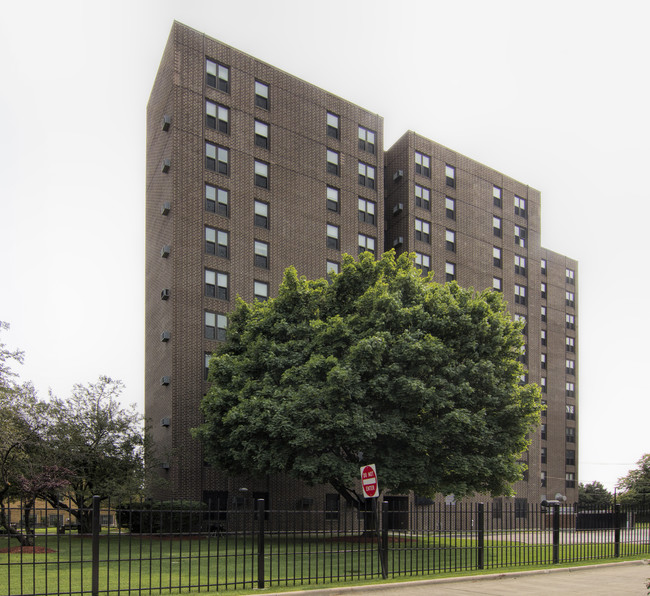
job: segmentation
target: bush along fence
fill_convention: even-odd
[[[3,518],[8,528],[0,528],[0,594],[20,595],[147,594],[289,586],[515,567],[535,566],[650,554],[650,511],[626,510],[619,506],[605,511],[581,512],[557,503],[541,506],[470,503],[438,504],[419,499],[415,503],[390,497],[365,511],[343,508],[283,511],[269,509],[261,498],[248,508],[213,508],[202,503],[176,501],[113,505],[96,497],[90,509],[81,511],[36,506],[30,510],[30,519],[21,518],[19,504]],[[82,515],[91,520],[92,533],[80,533],[87,525],[75,521]]]

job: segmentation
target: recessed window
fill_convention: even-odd
[[[254,202],[254,222],[255,226],[267,229],[269,228],[269,204],[256,200]]]
[[[514,210],[516,215],[526,218],[527,217],[526,200],[516,195],[514,197]]]
[[[415,173],[430,178],[430,157],[426,155],[416,151],[415,154]]]
[[[209,270],[205,269],[205,295],[223,300],[229,300],[229,291],[228,274],[216,271]]]
[[[370,252],[374,254],[375,252],[375,238],[362,234],[358,234],[358,245],[359,253],[366,252]]]
[[[566,472],[565,477],[565,482],[566,488],[575,488],[575,473],[571,472]]]
[[[500,248],[498,247],[493,246],[493,264],[495,267],[502,268],[502,252]]]
[[[541,322],[546,322],[547,320],[547,307],[545,306],[541,306]]]
[[[219,256],[219,257],[228,258],[229,254],[229,233],[226,231],[216,229],[209,227],[205,227],[205,247],[206,253]]]
[[[265,282],[254,280],[254,299],[260,301],[264,301],[268,300],[269,296],[269,287],[267,282]]]
[[[527,305],[526,291],[526,287],[521,285],[515,284],[514,289],[515,299],[515,303],[522,305]]]
[[[339,189],[332,187],[327,186],[327,197],[326,204],[329,211],[339,212]]]
[[[220,174],[227,175],[229,174],[229,150],[226,148],[218,146],[208,142],[205,145],[206,158],[205,167],[209,170],[217,172]]]
[[[565,274],[566,283],[571,284],[575,284],[575,274],[574,270],[567,268],[566,267]]]
[[[575,384],[572,382],[566,382],[565,385],[565,395],[568,397],[575,397]]]
[[[269,247],[268,243],[262,241],[254,240],[254,264],[256,267],[267,268],[269,267]]]
[[[520,274],[518,275],[526,276],[527,274],[526,261],[525,257],[518,255],[514,255],[514,264],[515,274]]]
[[[573,427],[566,427],[566,442],[575,443],[575,428]]]
[[[223,133],[229,133],[229,123],[230,117],[229,112],[229,108],[215,103],[206,99],[206,126],[211,129],[218,130]]]
[[[565,291],[565,300],[566,306],[573,307],[575,306],[575,297],[574,292],[569,291]]]
[[[501,188],[497,186],[493,186],[493,205],[499,208],[502,208],[502,190]]]
[[[565,460],[565,465],[570,466],[575,466],[575,450],[566,449]]]
[[[502,291],[502,279],[498,277],[493,277],[492,288],[498,291]]]
[[[375,153],[375,140],[376,136],[375,132],[365,128],[359,125],[358,130],[358,145],[360,150],[366,151],[373,154]]]
[[[255,81],[255,105],[264,109],[269,110],[269,86],[266,84],[259,81]]]
[[[541,407],[542,405],[541,413],[540,411],[542,417],[546,417],[547,413],[547,400],[543,399],[541,401]]]
[[[547,285],[545,282],[541,282],[541,297],[542,299],[546,299],[547,297]]]
[[[527,347],[526,345],[522,345],[520,349],[520,354],[518,360],[523,364],[527,364],[528,360],[527,355]]]
[[[542,353],[540,356],[540,363],[541,369],[545,370],[547,367],[547,357],[546,353]]]
[[[527,319],[525,315],[517,313],[515,313],[514,318],[515,321],[523,323],[522,332],[522,334],[527,335],[528,331],[527,324]]]
[[[204,316],[204,338],[212,340],[225,341],[226,337],[227,317],[224,315],[205,311]]]
[[[521,247],[521,248],[525,248],[526,246],[527,231],[526,228],[516,225],[514,227],[514,236],[515,244]]]
[[[212,355],[211,353],[205,353],[204,356],[204,380],[206,381],[208,380],[209,370],[209,366]]]
[[[269,140],[269,125],[259,120],[255,120],[254,128],[255,136],[255,145],[268,150],[270,145]]]
[[[420,241],[430,243],[430,223],[416,218],[415,221],[415,238]]]
[[[575,405],[571,404],[566,404],[565,408],[566,414],[566,419],[569,420],[575,420],[576,416],[575,415]]]
[[[566,336],[568,337],[565,338],[565,344],[567,353],[568,352],[575,352],[575,338]]]
[[[254,179],[256,187],[264,188],[268,189],[269,185],[269,164],[261,161],[255,160],[254,165]]]
[[[327,260],[326,265],[326,272],[328,281],[332,282],[332,277],[340,272],[340,267],[339,263]]]
[[[456,170],[453,166],[446,164],[445,168],[446,184],[448,187],[455,188],[456,186]]]
[[[415,205],[424,209],[430,210],[430,189],[423,187],[419,185],[415,184]]]
[[[335,139],[339,139],[340,131],[340,121],[339,116],[332,113],[328,112],[326,122],[327,120],[327,135]]]
[[[227,93],[229,92],[230,78],[230,69],[226,66],[209,59],[206,59],[206,79],[207,85]]]
[[[547,440],[547,425],[544,423],[543,422],[540,426],[541,438],[543,440]]]
[[[339,169],[340,157],[339,153],[333,150],[327,149],[326,155],[327,165],[327,172],[339,176]]]
[[[456,250],[456,239],[455,232],[447,229],[446,232],[446,250],[453,252],[457,251]]]
[[[541,377],[540,381],[540,385],[542,393],[547,393],[547,381],[546,377]]]
[[[456,278],[456,266],[454,263],[446,262],[445,267],[446,278],[446,282],[450,282],[455,280]]]
[[[375,184],[376,176],[375,167],[359,161],[358,166],[358,181],[360,185],[373,189],[375,188]]]
[[[229,191],[225,189],[215,187],[205,183],[205,207],[207,211],[220,214],[218,215],[228,216],[229,212]]]
[[[449,219],[456,220],[456,203],[455,199],[449,197],[445,197],[446,217]]]
[[[541,450],[541,462],[542,464],[546,464],[547,462],[547,449],[546,447],[542,447]]]
[[[566,328],[574,330],[575,328],[575,316],[571,314],[565,314],[565,316]]]
[[[575,375],[575,362],[574,360],[566,359],[565,362],[565,367],[566,373],[571,375]]]
[[[547,344],[547,333],[545,329],[542,329],[540,332],[541,340],[541,344],[542,346],[546,346]]]
[[[540,473],[540,487],[546,487],[547,483],[546,475],[546,471],[543,471],[543,469]]]
[[[417,252],[416,251],[415,258],[415,262],[416,266],[422,271],[422,273],[426,275],[431,269],[430,256]]]
[[[358,197],[358,217],[359,221],[375,225],[375,213],[376,207],[374,202]]]
[[[331,224],[327,224],[327,247],[338,250],[339,248],[339,227]]]
[[[547,275],[547,263],[546,259],[541,259],[540,265],[541,263],[541,274],[543,275]]]
[[[502,237],[502,221],[500,217],[494,216],[493,217],[493,235],[500,238]]]

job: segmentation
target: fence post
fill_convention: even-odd
[[[258,589],[263,589],[264,585],[265,567],[264,563],[265,549],[264,538],[265,526],[264,522],[265,510],[265,499],[258,499],[256,503],[256,511],[258,519],[258,555],[257,559],[258,565]]]
[[[617,559],[620,555],[620,515],[621,507],[620,503],[616,503],[614,509],[614,555]]]
[[[478,503],[478,541],[477,564],[480,570],[484,569],[484,536],[485,526],[484,509],[485,505],[481,502],[482,503]]]
[[[551,507],[553,507],[553,564],[558,564],[559,562],[560,521],[559,510],[559,504],[555,504]]]
[[[380,551],[382,574],[383,579],[388,579],[388,502],[384,500],[382,503],[382,538]]]
[[[92,571],[91,586],[92,596],[98,596],[99,590],[99,545],[100,523],[100,498],[97,494],[92,497],[92,546],[91,550],[92,558]]]

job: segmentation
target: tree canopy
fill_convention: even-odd
[[[626,476],[618,480],[617,488],[622,491],[619,495],[622,504],[638,507],[646,508],[650,507],[650,453],[643,455],[641,459],[637,462],[637,467],[629,472]]]
[[[580,483],[578,487],[578,504],[581,509],[596,510],[605,509],[611,506],[613,498],[612,494],[598,481],[594,481],[586,484]]]
[[[476,491],[510,495],[512,483],[522,477],[521,453],[528,447],[527,435],[539,421],[540,398],[538,387],[521,383],[524,371],[518,360],[523,344],[520,323],[514,322],[500,293],[490,290],[479,292],[462,288],[455,282],[442,285],[422,276],[409,254],[397,257],[392,250],[376,261],[370,253],[361,254],[358,261],[345,254],[341,272],[330,281],[300,278],[294,268],[287,269],[276,299],[248,304],[240,299],[230,317],[226,342],[210,361],[209,377],[212,386],[201,404],[205,423],[193,432],[204,442],[208,461],[233,475],[284,472],[313,484],[329,483],[350,502],[361,502],[357,489],[360,464],[376,463],[381,487],[397,493],[413,490],[428,497],[438,492],[463,496]]]

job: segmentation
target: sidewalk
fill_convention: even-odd
[[[366,586],[356,586],[278,593],[287,596],[426,596],[430,595],[443,596],[483,595],[487,596],[568,594],[573,595],[613,595],[648,596],[646,584],[650,579],[650,569],[649,560],[576,567],[494,574],[470,577],[448,578]]]

